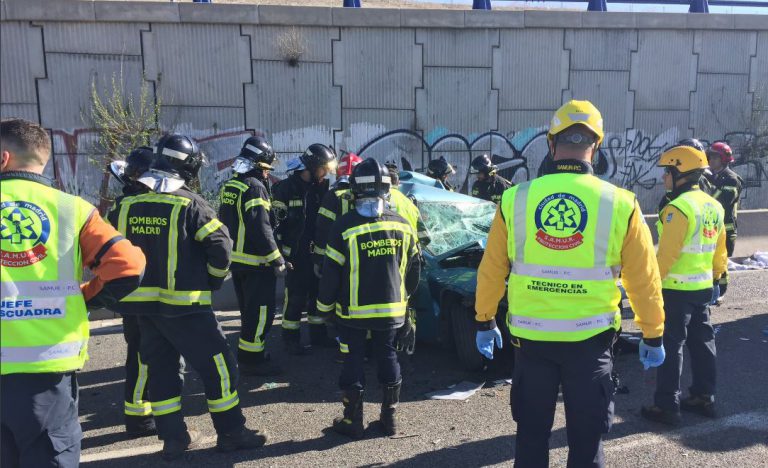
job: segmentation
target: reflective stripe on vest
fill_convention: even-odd
[[[634,195],[589,175],[561,173],[547,176],[507,189],[502,197],[501,208],[508,230],[508,253],[511,269],[508,285],[508,326],[513,336],[540,341],[582,341],[611,328],[618,329],[620,322],[618,307],[620,296],[616,283],[621,271],[621,249],[631,214],[635,208]]]
[[[712,288],[713,274],[713,260],[718,238],[724,229],[724,211],[721,205],[713,198],[701,190],[694,190],[682,193],[669,203],[679,210],[687,219],[688,227],[681,252],[679,257],[671,267],[666,277],[662,279],[662,287],[666,289],[689,291],[703,290]],[[663,224],[660,219],[657,223],[659,236],[663,236]]]
[[[11,179],[3,182],[0,217],[3,221],[0,236],[3,252],[2,281],[0,285],[2,304],[0,332],[0,365],[2,374],[23,373],[65,373],[81,368],[87,358],[87,345],[89,334],[86,305],[79,286],[82,270],[78,235],[95,210],[93,206],[81,199],[38,183],[21,179]]]

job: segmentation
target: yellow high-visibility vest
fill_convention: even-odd
[[[63,373],[82,368],[86,360],[89,329],[86,305],[80,289],[82,274],[82,263],[79,235],[95,208],[84,200],[39,183],[22,179],[11,179],[2,181],[2,192],[0,196],[0,256],[2,261],[0,327],[0,368],[2,375],[17,373]]]
[[[508,326],[512,336],[539,341],[582,341],[611,328],[618,330],[621,320],[618,306],[621,296],[617,284],[621,267],[621,251],[635,203],[634,194],[587,174],[558,173],[545,176],[510,188],[502,195],[501,210],[508,230],[508,253],[511,269],[508,285]]]
[[[678,209],[686,216],[688,223],[688,228],[680,256],[670,269],[666,277],[662,279],[662,287],[666,289],[689,291],[694,291],[712,288],[713,284],[713,260],[718,238],[724,229],[724,210],[719,202],[701,190],[692,190],[682,194],[669,203]],[[656,225],[660,238],[663,232],[663,225],[660,219]]]

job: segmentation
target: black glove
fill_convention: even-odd
[[[416,336],[416,321],[415,310],[409,307],[407,309],[404,323],[397,331],[395,338],[395,347],[398,352],[404,352],[409,355],[411,355],[415,352]]]

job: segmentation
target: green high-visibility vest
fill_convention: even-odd
[[[670,269],[666,277],[662,279],[662,287],[666,289],[689,291],[694,291],[712,288],[713,282],[713,260],[718,238],[724,229],[724,210],[719,202],[701,190],[692,190],[682,194],[669,203],[680,210],[687,218],[688,228],[680,256]],[[660,238],[663,232],[663,225],[660,219],[656,225]]]
[[[82,276],[82,264],[79,234],[95,208],[84,200],[36,182],[20,179],[3,180],[0,201],[0,254],[2,262],[0,316],[1,324],[0,365],[2,375],[17,373],[63,373],[82,368],[87,358],[87,346],[89,335],[87,311],[80,287]]]
[[[635,203],[634,194],[587,174],[559,173],[542,177],[510,188],[502,196],[501,207],[508,233],[508,252],[511,268],[508,284],[508,326],[512,336],[539,341],[582,341],[611,328],[618,330],[621,320],[618,306],[621,296],[617,284],[621,267],[621,251]]]
[[[393,187],[389,192],[390,196],[389,202],[391,209],[404,218],[409,224],[413,228],[414,232],[418,232],[419,210],[410,199],[396,188]]]

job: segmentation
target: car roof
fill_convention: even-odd
[[[401,178],[399,189],[405,195],[411,196],[420,202],[438,202],[461,203],[474,203],[481,204],[490,202],[459,193],[436,187],[422,183],[411,177],[405,179]],[[400,175],[410,172],[404,170]],[[427,176],[419,175],[423,177]]]

